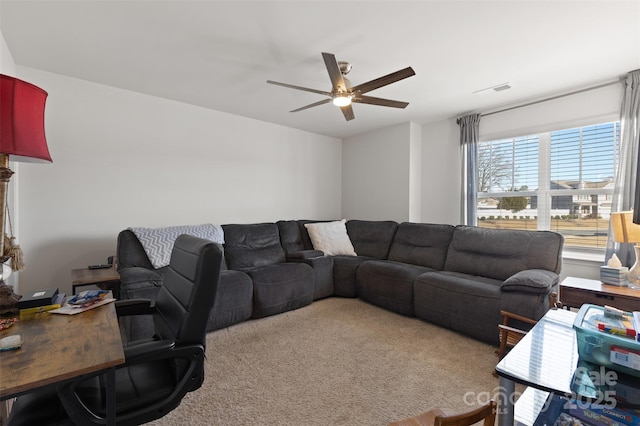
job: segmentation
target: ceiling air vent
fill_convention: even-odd
[[[510,89],[511,87],[510,83],[505,83],[498,86],[493,87],[492,89],[496,92],[498,92]]]
[[[475,94],[485,94],[492,91],[495,92],[499,92],[507,90],[511,88],[512,87],[511,83],[507,82],[496,85],[482,89],[472,92]]]

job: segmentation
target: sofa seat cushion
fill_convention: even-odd
[[[243,272],[230,270],[221,271],[215,302],[210,314],[207,326],[207,332],[227,327],[231,325],[245,321],[251,318],[253,310],[253,283],[250,276]]]
[[[281,313],[308,305],[313,301],[315,285],[313,267],[303,263],[279,263],[277,264],[264,266],[246,271],[253,281],[253,311],[252,318],[260,318]]]
[[[379,260],[365,261],[356,271],[356,286],[358,297],[363,300],[391,311],[408,316],[414,316],[413,285],[416,278],[420,275],[434,269],[398,262]]]
[[[333,269],[334,295],[341,297],[357,297],[356,284],[356,272],[359,266],[366,261],[371,260],[376,260],[375,258],[364,256],[359,256],[355,257],[351,256],[333,256]]]
[[[498,330],[497,325],[501,320],[500,312],[502,291],[501,287],[502,281],[489,278],[453,272],[428,272],[416,278],[414,285],[414,303],[415,315],[419,318],[438,325],[461,332],[483,341],[493,344],[498,344]]]

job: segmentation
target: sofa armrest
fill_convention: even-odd
[[[501,289],[504,291],[516,291],[537,294],[549,294],[559,281],[559,275],[551,271],[540,269],[527,269],[519,272],[506,279],[502,284]]]
[[[287,257],[287,261],[297,261],[303,259],[308,259],[313,258],[322,257],[326,254],[322,251],[318,250],[305,250],[292,253],[288,253],[286,257]]]
[[[147,294],[150,290],[153,294],[162,285],[163,279],[163,275],[155,270],[151,270],[143,267],[128,267],[120,270],[120,291],[121,297],[126,299],[133,298],[148,298]]]

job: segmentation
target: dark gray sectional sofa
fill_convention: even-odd
[[[225,263],[219,284],[217,298],[208,323],[208,332],[253,318],[259,318],[299,308],[325,297],[357,297],[367,302],[406,316],[414,316],[492,344],[498,344],[497,324],[501,321],[500,309],[538,320],[548,309],[551,292],[556,292],[560,273],[563,238],[560,234],[544,231],[496,230],[465,226],[385,221],[346,221],[346,230],[358,256],[327,256],[314,248],[304,224],[317,222],[300,220],[271,223],[222,225],[224,232]],[[163,276],[162,268],[154,270],[142,246],[131,230],[124,230],[119,234],[117,252],[121,283],[121,298],[154,298]],[[124,325],[127,337],[135,339],[153,334],[151,323],[142,318],[135,318]]]

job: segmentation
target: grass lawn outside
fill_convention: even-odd
[[[609,231],[609,220],[605,219],[577,218],[556,219],[552,217],[551,224],[551,230],[563,234],[565,238],[565,247],[606,248],[608,229]],[[537,219],[533,218],[524,218],[522,219],[478,219],[478,226],[483,228],[502,229],[514,229],[537,230]]]

